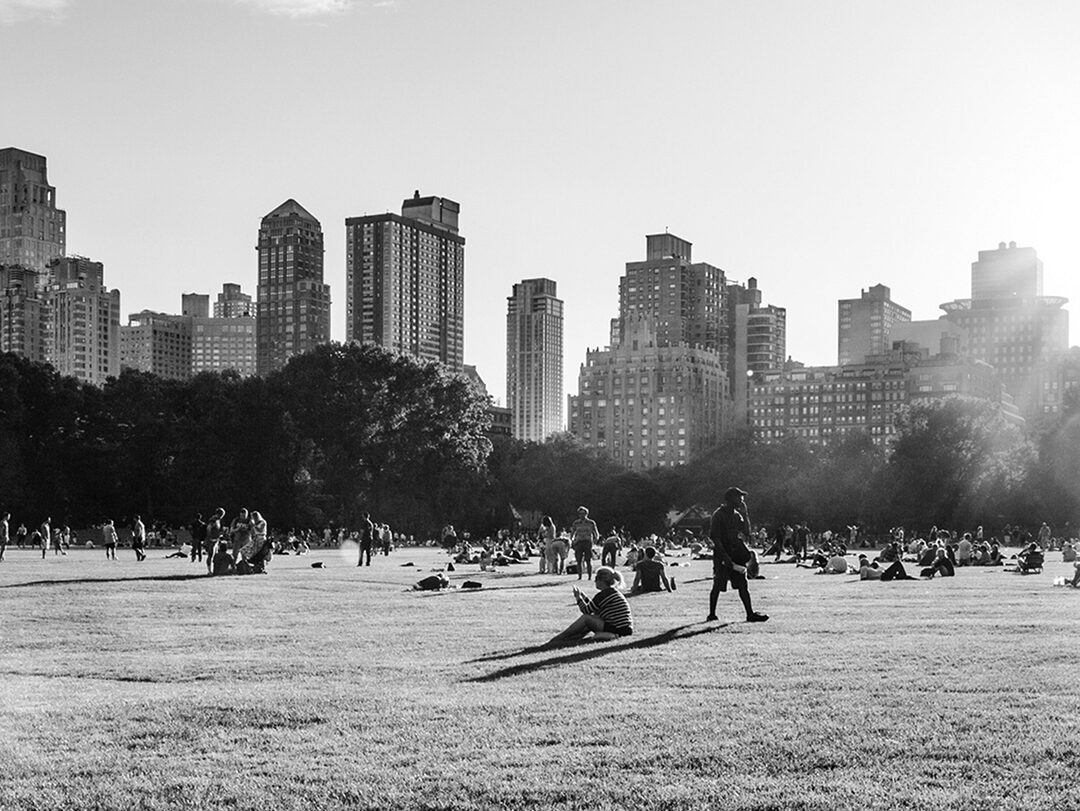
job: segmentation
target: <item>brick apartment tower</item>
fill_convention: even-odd
[[[586,445],[601,450],[630,470],[682,464],[717,443],[732,416],[726,364],[727,322],[725,303],[725,273],[717,267],[691,261],[691,243],[668,233],[647,236],[646,261],[627,262],[625,275],[620,279],[620,312],[611,323],[611,345],[606,349],[589,350],[579,372],[578,393],[569,398],[569,430]]]
[[[0,150],[0,265],[19,265],[35,271],[39,274],[39,285],[44,288],[47,284],[50,264],[66,253],[66,213],[56,207],[56,190],[48,183],[45,157],[12,147]]]
[[[261,376],[281,369],[292,356],[300,354],[330,340],[330,287],[323,282],[324,258],[324,242],[320,223],[295,200],[289,199],[262,218],[258,241],[257,326],[257,371]]]

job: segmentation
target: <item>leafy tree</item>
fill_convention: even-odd
[[[433,512],[444,513],[452,510],[452,488],[439,487],[442,477],[480,469],[489,451],[487,401],[463,376],[451,373],[438,364],[423,362],[370,345],[332,343],[295,358],[270,381],[281,396],[291,424],[305,451],[300,476],[310,476],[334,502],[328,506],[337,519],[353,525],[366,509],[377,516],[427,495],[435,501]],[[410,512],[398,512],[394,524],[422,534],[422,522],[436,520],[433,515],[418,516]]]

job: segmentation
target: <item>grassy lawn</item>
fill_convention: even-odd
[[[954,580],[884,583],[813,574],[787,565],[763,565],[766,580],[754,582],[755,607],[773,617],[766,625],[743,624],[737,595],[721,596],[720,623],[704,624],[711,563],[678,559],[676,594],[634,596],[635,634],[623,640],[550,650],[537,647],[575,617],[570,578],[540,575],[528,564],[489,574],[465,565],[450,577],[484,582],[477,592],[415,593],[405,589],[447,558],[434,550],[399,550],[362,570],[337,550],[274,559],[269,576],[205,578],[200,567],[152,552],[142,565],[125,549],[113,564],[98,551],[74,551],[62,559],[10,549],[0,573],[0,809],[313,808],[474,808],[1013,809],[1080,808],[1077,650],[1074,641],[1080,593],[1050,585],[1053,578],[1073,571],[1052,552],[1043,575],[1022,576],[991,569],[960,569]]]

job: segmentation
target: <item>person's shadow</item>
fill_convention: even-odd
[[[574,652],[501,668],[485,675],[474,677],[465,681],[476,683],[490,682],[543,669],[576,663],[620,652],[650,648],[714,632],[726,627],[732,623],[721,623],[691,630],[696,624],[679,626],[655,635],[624,643],[601,643],[590,638],[555,645],[547,644],[523,648],[510,652],[490,655],[471,660],[467,663],[500,661],[536,653],[562,651],[572,648]]]

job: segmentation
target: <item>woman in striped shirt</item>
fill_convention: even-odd
[[[595,581],[598,591],[592,599],[586,598],[575,585],[574,590],[575,599],[582,614],[571,625],[551,639],[548,644],[553,644],[580,639],[592,632],[596,640],[609,640],[632,634],[632,618],[628,601],[619,589],[623,582],[621,574],[609,567],[603,566],[596,570]]]

